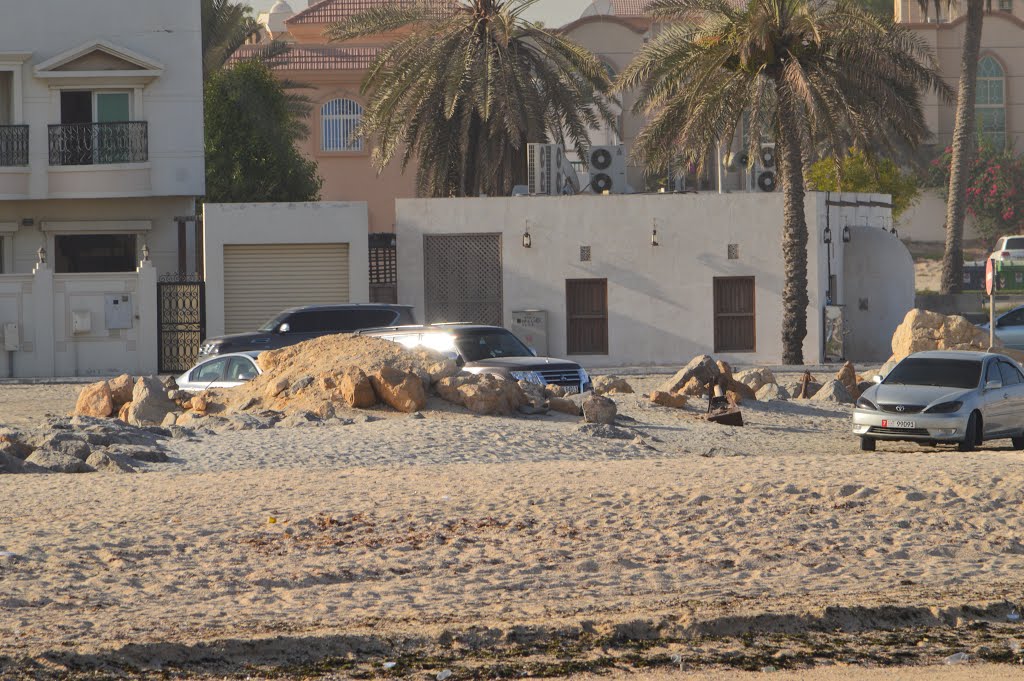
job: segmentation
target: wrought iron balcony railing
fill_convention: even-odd
[[[51,166],[74,166],[104,164],[139,163],[148,161],[148,122],[120,122],[118,123],[89,123],[54,125],[49,125],[49,162]]]
[[[29,125],[2,125],[0,129],[0,167],[6,167],[27,166],[29,162]]]

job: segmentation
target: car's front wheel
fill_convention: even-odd
[[[1014,449],[1019,450],[1024,450],[1024,432],[1019,436],[1011,438],[1012,444]]]
[[[865,451],[871,452],[876,451],[876,439],[868,437],[860,437],[860,450]]]
[[[964,439],[958,443],[958,449],[962,452],[968,452],[973,451],[978,444],[980,444],[981,440],[979,429],[979,421],[977,412],[973,412],[970,416],[965,430]]]

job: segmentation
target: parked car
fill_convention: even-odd
[[[1024,350],[1024,306],[1019,306],[995,318],[995,336],[1008,348]],[[987,322],[978,326],[987,332],[990,326]]]
[[[296,307],[281,312],[257,330],[252,332],[210,338],[202,341],[199,352],[200,357],[253,350],[262,351],[285,347],[328,334],[351,333],[361,329],[385,326],[415,324],[411,306],[383,304],[340,304]]]
[[[592,388],[590,377],[580,365],[572,361],[538,356],[510,331],[502,327],[470,324],[435,324],[364,330],[358,333],[397,342],[408,347],[424,347],[444,353],[455,360],[468,373],[492,373],[541,385],[556,385],[564,387],[568,393],[586,392]]]
[[[860,436],[861,450],[874,451],[878,440],[908,440],[932,444],[955,443],[961,451],[970,451],[987,440],[1010,438],[1015,449],[1024,449],[1024,375],[1019,364],[1003,355],[962,351],[931,351],[912,354],[898,364],[877,384],[867,389],[857,401],[853,416],[853,434]]]
[[[263,374],[256,360],[261,351],[250,351],[242,353],[231,353],[199,361],[195,366],[178,377],[176,381],[179,389],[188,392],[199,392],[211,388],[228,388],[238,386]]]
[[[1024,235],[1002,236],[997,242],[994,251],[989,257],[996,260],[1024,260]]]

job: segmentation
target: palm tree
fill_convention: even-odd
[[[750,159],[758,158],[762,139],[774,140],[778,152],[784,204],[782,247],[785,266],[783,297],[783,362],[801,365],[807,326],[807,226],[804,211],[804,162],[812,157],[811,141],[829,154],[842,156],[848,148],[864,149],[889,148],[896,138],[916,146],[929,133],[922,110],[922,89],[927,88],[948,92],[931,66],[933,59],[926,45],[909,31],[846,0],[753,0],[741,8],[726,0],[652,0],[648,11],[667,24],[620,75],[616,89],[639,89],[635,111],[648,114],[650,120],[637,137],[634,156],[660,170],[679,154],[702,169],[719,141],[731,141],[745,116]]]
[[[208,80],[210,75],[224,66],[235,52],[252,36],[259,32],[259,23],[251,16],[252,8],[243,3],[230,0],[201,0],[202,43],[203,57],[203,71],[204,81]]]
[[[584,159],[589,142],[587,131],[612,118],[604,97],[611,85],[601,61],[573,42],[523,18],[523,12],[538,0],[395,0],[360,13],[329,29],[330,39],[338,41],[408,29],[377,56],[362,85],[362,93],[370,98],[357,134],[375,141],[372,162],[381,170],[400,152],[403,171],[415,159],[418,164],[417,181],[419,194],[426,196],[508,195],[514,185],[525,181],[525,145],[529,142],[570,142]]]
[[[967,12],[957,99],[957,104],[952,144],[950,178],[947,195],[945,248],[942,265],[941,293],[957,293],[962,290],[963,252],[963,231],[966,214],[966,190],[969,168],[976,152],[975,105],[977,72],[982,34],[984,9],[991,10],[991,0],[966,0]],[[940,15],[941,4],[946,6],[947,14],[953,5],[953,0],[930,0],[934,4],[937,20]],[[927,18],[929,0],[917,0]]]

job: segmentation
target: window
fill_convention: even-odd
[[[0,126],[7,126],[13,124],[14,100],[14,75],[13,71],[0,71]]]
[[[1019,326],[1024,325],[1024,307],[1007,313],[998,319],[997,324],[998,328],[1013,326]]]
[[[229,361],[229,359],[225,358],[211,361],[201,365],[195,369],[190,377],[191,382],[206,383],[210,383],[222,380]]]
[[[355,136],[355,132],[361,122],[364,108],[356,102],[348,99],[334,99],[323,105],[321,109],[321,150],[331,152],[341,151],[354,152],[359,152],[363,150],[363,140]]]
[[[148,129],[143,122],[132,122],[132,92],[128,90],[95,91],[89,90],[63,90],[60,94],[61,125],[50,126],[50,144],[51,165],[82,165],[142,162],[148,159]]]
[[[1006,139],[1005,76],[1003,68],[992,56],[986,56],[979,61],[977,77],[976,103],[977,123],[980,135],[989,141],[998,149],[1004,148]]]
[[[999,361],[991,361],[986,370],[986,386],[990,383],[996,383],[998,388],[1002,386],[1002,380],[999,368]]]
[[[227,380],[232,381],[246,381],[255,378],[258,374],[255,365],[248,359],[241,357],[235,357],[230,360],[227,371]]]
[[[138,268],[136,243],[137,239],[135,234],[76,234],[76,235],[55,235],[55,272],[60,273],[116,272],[132,272]]]
[[[755,277],[715,277],[713,281],[714,341],[714,352],[752,352],[756,350],[755,295]]]
[[[1021,383],[1021,377],[1017,369],[1008,363],[1000,361],[999,364],[999,370],[1003,386],[1015,385],[1016,384]]]
[[[999,11],[1012,13],[1013,9],[1013,0],[999,0],[998,7]]]
[[[572,279],[566,281],[567,337],[567,352],[571,355],[580,354],[607,355],[609,344],[607,279]]]

